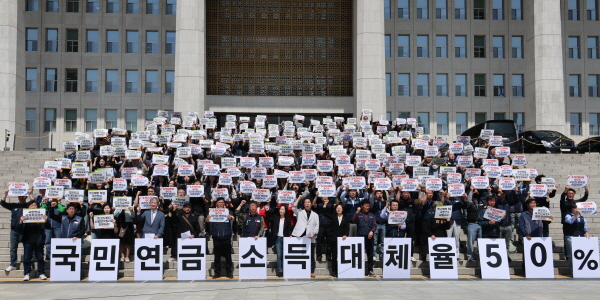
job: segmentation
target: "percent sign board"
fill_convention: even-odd
[[[572,258],[574,258],[572,265],[573,269],[573,278],[600,278],[599,260],[598,245],[598,237],[592,237],[588,238],[584,237],[571,237],[572,249]]]

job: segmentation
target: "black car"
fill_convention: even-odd
[[[539,130],[537,131],[527,131],[520,133],[520,136],[523,140],[522,144],[523,146],[523,151],[527,153],[577,153],[577,148],[575,142],[566,136],[559,132],[546,130]]]
[[[597,137],[591,137],[580,142],[577,146],[577,150],[579,153],[592,152],[600,152],[600,136],[595,136]]]
[[[521,144],[518,140],[518,133],[516,123],[512,120],[488,120],[472,127],[464,131],[461,135],[464,136],[469,136],[472,140],[477,138],[481,135],[481,130],[485,129],[489,129],[494,130],[494,135],[498,136],[502,136],[502,141],[506,147],[510,147],[512,153],[517,153],[521,152]],[[476,140],[473,146],[477,147],[478,145]]]

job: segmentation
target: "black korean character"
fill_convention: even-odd
[[[142,246],[138,249],[137,253],[137,257],[142,260],[145,260],[154,259],[154,264],[159,265],[160,261],[159,252],[160,254],[160,247],[161,246],[158,245],[151,247],[146,246]],[[155,271],[160,270],[160,266],[152,267],[148,267],[146,266],[146,262],[141,262],[141,270],[149,270],[147,271],[153,270]],[[142,254],[144,250],[146,255],[142,255]]]
[[[307,268],[307,260],[309,259],[309,255],[306,255],[308,251],[305,244],[288,244],[288,255],[284,257],[287,260],[302,260],[300,261],[288,261],[288,264],[298,264],[302,266],[302,270]],[[289,255],[291,254],[305,254],[303,255]]]
[[[357,268],[361,269],[362,268],[363,260],[362,256],[363,252],[362,248],[362,244],[353,244],[349,245],[341,246],[341,264],[345,264],[352,263],[352,268]],[[349,260],[346,255],[347,250],[351,250],[351,254]]]
[[[182,271],[201,271],[201,265],[202,259],[180,259],[180,263],[182,264]],[[203,258],[205,255],[201,253],[202,245],[183,245],[181,250],[195,250],[195,253],[180,253],[179,258],[189,257],[198,258]]]
[[[251,246],[248,252],[241,257],[245,259],[247,258],[251,255],[253,254],[260,259],[264,259],[264,255],[261,254],[256,250],[255,245],[251,245]],[[240,264],[240,267],[250,267],[248,268],[255,267],[266,267],[265,263],[260,264],[256,263],[256,259],[255,257],[251,257],[250,259],[251,263],[244,263]]]
[[[74,272],[76,269],[76,264],[75,262],[71,262],[70,263],[69,258],[78,258],[79,256],[76,252],[76,246],[75,246],[56,245],[56,250],[70,250],[70,253],[66,254],[62,254],[58,253],[58,254],[53,253],[51,254],[53,258],[62,258],[62,261],[57,261],[56,263],[57,267],[59,265],[70,266],[71,268],[71,272]]]
[[[116,245],[112,245],[110,252],[108,247],[95,247],[94,249],[93,258],[96,262],[96,271],[114,271],[116,267],[116,256],[117,252],[116,249]],[[110,256],[110,260],[109,264],[113,266],[106,267],[102,267],[102,261],[108,261]]]
[[[453,269],[453,265],[452,260],[456,253],[429,253],[434,262],[434,269]],[[449,252],[452,250],[452,246],[447,244],[438,244],[433,246],[433,250],[437,252]]]
[[[409,265],[408,264],[409,253],[408,252],[408,245],[388,245],[386,251],[386,255],[388,255],[388,259],[385,265],[388,266],[392,265],[396,266],[400,269],[408,269]]]

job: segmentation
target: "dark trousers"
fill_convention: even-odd
[[[374,238],[369,239],[368,236],[364,236],[365,244],[365,248],[367,256],[367,264],[366,273],[370,271],[373,271],[374,263],[373,257],[374,251]]]
[[[31,269],[33,262],[33,257],[34,253],[37,261],[38,271],[39,275],[45,274],[45,270],[44,253],[43,255],[44,248],[44,244],[30,243],[24,243],[24,275],[30,274]]]
[[[337,243],[337,237],[328,237],[329,239],[328,244],[331,250],[331,256],[332,258],[331,263],[333,276],[338,276],[337,271],[338,273],[338,262]]]
[[[316,252],[317,258],[321,258],[321,257],[324,253],[328,259],[331,257],[331,250],[328,246],[328,241],[326,241],[330,238],[327,236],[327,232],[328,228],[321,226],[318,233],[317,238]],[[325,248],[325,251],[323,251],[323,248]]]
[[[406,237],[411,238],[411,257],[413,253],[414,255],[415,243],[416,239],[416,235],[415,224],[408,224],[407,223],[405,233],[406,231]]]
[[[224,239],[217,239],[213,238],[214,265],[214,271],[215,275],[220,276],[222,268],[221,267],[221,257],[225,257],[225,268],[228,276],[233,273],[233,266],[231,254],[232,243],[230,238]]]

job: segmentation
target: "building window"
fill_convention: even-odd
[[[417,57],[426,58],[428,57],[428,36],[426,35],[418,35],[417,38]]]
[[[568,0],[568,20],[579,20],[579,0]]]
[[[437,135],[448,135],[449,122],[448,117],[448,113],[437,113],[436,115],[437,129]]]
[[[569,96],[572,97],[581,97],[580,90],[580,75],[569,75]]]
[[[66,69],[65,71],[66,75],[65,80],[65,92],[77,92],[78,73],[78,69]]]
[[[86,52],[91,53],[97,53],[98,51],[98,30],[87,30],[86,33]]]
[[[146,110],[145,113],[145,120],[148,121],[153,121],[154,119],[157,115],[157,110]]]
[[[596,113],[590,113],[589,116],[589,135],[599,135],[600,133],[600,114]]]
[[[126,13],[129,14],[138,14],[139,12],[139,0],[127,0],[126,9]]]
[[[384,0],[384,18],[387,19],[391,19],[391,0]]]
[[[46,32],[46,52],[57,52],[58,50],[58,30],[56,29],[47,29]]]
[[[418,113],[417,119],[418,127],[422,127],[425,135],[430,133],[429,127],[429,113],[425,112],[423,113]]]
[[[159,10],[159,5],[158,0],[147,0],[146,5],[146,14],[150,15],[154,15],[158,14]]]
[[[429,74],[417,74],[417,96],[426,97],[430,96],[429,95]]]
[[[389,97],[391,96],[391,75],[390,73],[386,73],[385,75],[386,85],[386,96]]]
[[[520,0],[511,0],[511,19],[514,20],[523,20],[522,15],[522,1]]]
[[[599,97],[599,92],[598,88],[599,84],[599,75],[588,75],[588,97]]]
[[[176,15],[176,0],[167,0],[166,7],[166,15]]]
[[[474,36],[474,57],[477,58],[485,58],[485,36]]]
[[[148,94],[157,94],[158,92],[158,71],[153,71],[147,70],[145,74],[146,78],[145,85],[145,93]]]
[[[384,38],[385,46],[384,53],[385,57],[391,57],[391,36],[389,35],[385,35]]]
[[[486,78],[485,74],[475,74],[475,75],[474,96],[479,97],[485,97],[486,95]]]
[[[446,58],[448,57],[447,52],[447,36],[445,35],[439,35],[437,36],[436,37],[436,57],[442,58]]]
[[[503,48],[504,42],[504,37],[502,36],[494,36],[493,39],[493,58],[504,58],[504,46]]]
[[[570,59],[578,59],[580,58],[579,53],[579,37],[568,37],[568,49],[569,53],[568,54]]]
[[[494,115],[494,120],[503,120],[507,117],[505,117],[505,113],[503,112],[495,112]]]
[[[409,57],[410,57],[410,36],[406,35],[399,35],[398,38],[398,57],[402,58]]]
[[[106,12],[108,14],[118,14],[120,10],[120,5],[119,0],[109,0],[107,1]]]
[[[410,112],[399,112],[398,114],[398,118],[403,118],[405,119],[410,118],[411,114]]]
[[[505,97],[505,88],[504,75],[502,74],[494,74],[493,77],[493,92],[495,97]]]
[[[459,112],[457,113],[456,114],[456,122],[455,120],[456,126],[456,134],[459,135],[463,132],[468,128],[468,124],[467,120],[468,113],[464,112]]]
[[[26,51],[30,51],[33,52],[38,50],[38,29],[33,28],[30,28],[26,29]]]
[[[419,19],[428,19],[428,0],[417,0],[417,5],[416,3],[417,10],[417,14],[416,18]]]
[[[125,110],[126,114],[126,130],[132,131],[133,132],[137,131],[137,110]]]
[[[65,112],[65,132],[73,132],[77,131],[77,110],[75,109],[66,109]]]
[[[127,44],[127,53],[138,53],[138,42],[139,40],[138,31],[128,31],[126,32]]]
[[[49,12],[58,12],[59,10],[59,5],[58,0],[46,0],[46,11]]]
[[[597,0],[587,0],[587,20],[596,21],[598,20],[597,8],[598,2],[597,4]]]
[[[398,74],[398,96],[410,96],[410,74]]]
[[[588,54],[588,58],[591,59],[598,59],[599,55],[598,50],[598,37],[589,37],[587,38]]]
[[[448,75],[446,74],[436,74],[436,96],[445,97],[449,96],[448,95]]]
[[[31,92],[37,92],[37,69],[35,68],[27,68],[26,71],[26,91]]]
[[[86,70],[86,74],[85,91],[87,93],[97,93],[98,91],[98,70]]]
[[[97,110],[95,109],[86,109],[85,112],[85,132],[93,132],[97,127]]]
[[[79,0],[67,0],[67,12],[79,13]]]
[[[125,93],[138,93],[138,71],[136,70],[127,70],[126,73],[126,80]]]
[[[107,109],[105,112],[105,128],[117,128],[117,115],[118,117],[117,110],[115,109]]]
[[[503,20],[504,18],[503,8],[504,4],[503,1],[505,0],[493,0],[492,2],[492,6],[493,20]]]
[[[105,89],[105,93],[118,93],[118,84],[119,80],[118,75],[118,70],[106,70]]]
[[[484,20],[485,18],[485,1],[483,0],[474,0],[474,19],[477,20]]]
[[[475,113],[475,124],[479,124],[485,122],[487,119],[486,113],[484,112],[477,112],[479,113]]]
[[[156,31],[147,31],[146,34],[146,54],[157,54],[159,53],[158,48],[158,32]]]
[[[36,125],[37,117],[36,109],[34,108],[27,108],[26,111],[26,132],[33,132],[37,131]]]
[[[165,34],[165,54],[175,54],[175,31],[167,31]]]
[[[410,19],[410,13],[409,4],[409,0],[398,0],[398,19]]]
[[[581,135],[581,114],[579,113],[570,113],[570,134],[573,135]]]
[[[67,29],[66,34],[67,38],[66,43],[66,52],[78,52],[78,30],[76,29]]]
[[[465,58],[467,57],[466,44],[467,39],[466,36],[461,36],[457,35],[456,37],[455,35],[455,57],[458,58]]]
[[[87,4],[86,11],[88,13],[99,13],[100,3],[99,5],[99,0],[87,0]]]
[[[467,97],[467,74],[456,74],[455,77],[455,95],[458,97]]]
[[[515,97],[524,97],[524,75],[520,74],[515,74],[517,75],[512,75],[512,92],[513,90],[512,96]]]
[[[45,109],[44,114],[44,131],[47,132],[55,132],[56,130],[56,109]]]
[[[174,83],[175,77],[174,79],[175,73],[174,71],[165,71],[165,94],[174,94]]]
[[[118,48],[119,32],[116,30],[107,30],[106,51],[106,53],[118,53]]]
[[[513,113],[513,120],[517,126],[517,130],[519,133],[524,131],[524,113]]]
[[[27,0],[26,3],[26,11],[37,12],[39,9],[39,5],[38,0]]]
[[[55,69],[46,69],[45,72],[45,92],[57,92],[57,70]]]
[[[447,19],[447,1],[445,0],[436,0],[436,19]]]
[[[521,36],[513,36],[512,39],[512,58],[521,59],[523,58],[523,37]]]
[[[466,0],[455,0],[455,19],[460,20],[465,20],[466,18]]]

